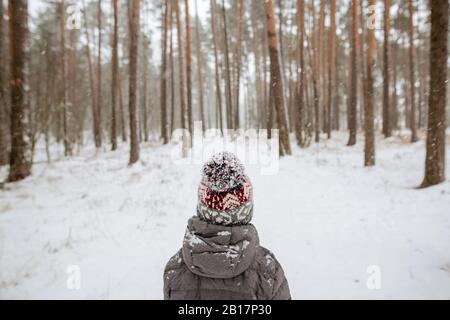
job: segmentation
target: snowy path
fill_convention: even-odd
[[[255,191],[255,212],[253,221],[259,232],[261,244],[272,250],[283,265],[295,299],[320,298],[450,298],[450,182],[425,190],[413,189],[422,179],[424,151],[423,141],[413,145],[400,143],[397,138],[377,143],[377,166],[370,169],[362,167],[362,143],[353,148],[346,148],[344,135],[318,147],[314,146],[306,150],[294,149],[294,155],[281,160],[279,174],[271,176],[263,176],[250,172]],[[0,298],[63,298],[112,299],[119,298],[162,299],[162,272],[168,258],[180,247],[187,219],[195,213],[196,194],[199,177],[199,166],[174,166],[169,159],[170,147],[146,147],[142,149],[142,162],[132,168],[126,168],[127,156],[126,147],[115,153],[110,152],[95,156],[87,151],[81,156],[47,165],[42,162],[34,167],[34,176],[22,183],[7,186],[0,193]],[[67,290],[67,268],[70,264],[81,267],[81,290]],[[368,277],[367,266],[377,265],[381,272],[381,289],[369,290],[366,285]]]

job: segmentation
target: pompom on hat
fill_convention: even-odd
[[[198,191],[198,201],[197,214],[201,219],[214,224],[223,225],[242,225],[250,222],[253,214],[253,201],[252,186],[249,179],[245,174],[244,166],[234,154],[229,152],[222,152],[215,155],[205,163],[202,169],[202,177]]]

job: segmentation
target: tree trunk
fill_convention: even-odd
[[[335,46],[336,30],[336,24],[335,20],[336,10],[336,0],[331,0],[330,5],[330,30],[328,40],[328,90],[327,109],[327,113],[326,130],[328,139],[332,138],[331,137],[332,121],[331,113],[332,115],[332,108],[334,97],[335,97],[334,90],[336,90],[336,77],[335,72],[336,68],[334,64],[335,62],[335,52],[336,44]]]
[[[264,39],[263,52],[263,93],[264,97],[263,112],[265,119],[266,126],[268,133],[267,132],[268,139],[271,139],[271,119],[270,115],[271,115],[270,109],[271,103],[270,96],[270,90],[267,89],[270,87],[267,80],[267,56],[269,43],[268,42],[267,26],[265,22],[263,25],[264,30],[263,35]]]
[[[142,45],[143,49],[141,52],[141,56],[140,60],[142,63],[142,69],[143,71],[141,76],[143,77],[142,81],[140,107],[139,109],[141,113],[140,114],[139,120],[141,120],[141,132],[143,135],[143,140],[147,143],[149,139],[148,114],[148,96],[149,64],[149,47],[150,43],[147,34],[148,34],[146,26],[148,23],[148,6],[146,2],[144,2],[144,15],[143,19],[144,23],[144,28],[146,35],[142,37]],[[141,33],[141,31],[138,32]]]
[[[365,34],[366,34],[365,26],[366,26],[364,15],[365,14],[363,6],[364,4],[364,0],[360,0],[359,5],[359,19],[358,21],[357,30],[362,30],[357,38],[358,42],[357,50],[359,51],[358,55],[359,63],[359,74],[360,78],[359,93],[359,114],[361,126],[364,126],[364,114],[366,101],[367,97],[366,96],[368,91],[366,87],[367,83],[366,74],[367,70],[365,52],[366,38]]]
[[[24,179],[31,174],[31,161],[30,138],[28,134],[29,106],[26,100],[27,73],[26,69],[28,50],[27,52],[28,32],[28,5],[26,0],[9,0],[9,27],[10,65],[11,77],[10,81],[11,107],[11,144],[9,182],[18,181]]]
[[[94,139],[95,145],[97,149],[101,147],[101,132],[97,109],[97,101],[96,96],[97,98],[95,87],[94,76],[94,72],[93,61],[91,51],[91,41],[88,24],[87,13],[86,7],[85,0],[83,0],[83,12],[85,23],[85,33],[87,41],[87,51],[86,49],[88,63],[89,73],[89,79],[91,95],[91,104],[93,120],[93,129]]]
[[[339,77],[339,62],[338,45],[338,41],[335,42],[334,53],[334,69],[333,71],[334,75],[333,79],[334,95],[333,100],[334,104],[333,109],[333,128],[338,131],[340,130],[340,102],[341,98],[338,91]]]
[[[210,0],[211,12],[212,41],[214,53],[215,74],[216,106],[216,118],[218,114],[218,120],[221,133],[223,134],[223,125],[222,104],[221,96],[220,75],[220,71],[219,67],[217,42],[216,37],[217,39],[216,22],[216,5],[215,0]]]
[[[47,53],[46,57],[45,70],[46,77],[45,94],[44,101],[45,107],[43,119],[43,125],[46,155],[47,157],[47,162],[50,163],[51,161],[50,144],[50,130],[52,115],[52,106],[54,105],[55,79],[55,74],[54,69],[55,67],[52,46],[53,48],[53,37],[51,37],[50,31],[45,38],[46,40],[45,49]]]
[[[117,93],[118,83],[118,7],[117,0],[113,0],[113,15],[114,19],[113,26],[112,52],[112,59],[111,92],[111,139],[111,143],[113,151],[117,149],[117,131],[116,108]]]
[[[252,36],[252,47],[254,56],[256,75],[255,85],[256,99],[257,126],[259,130],[264,119],[263,114],[263,107],[264,101],[263,92],[264,92],[262,80],[260,63],[259,44],[257,22],[257,8],[258,4],[252,4],[251,14]]]
[[[3,2],[4,1],[0,0],[0,166],[8,165],[8,142],[7,137],[8,133],[7,122],[7,101],[4,86],[5,85],[4,80],[5,69],[4,66],[5,61],[4,58],[5,54],[4,47],[4,11]]]
[[[271,80],[271,88],[273,100],[277,114],[277,119],[279,132],[280,146],[280,151],[285,154],[290,155],[291,151],[289,136],[285,111],[283,104],[283,90],[282,77],[278,49],[278,43],[274,18],[273,5],[271,0],[265,0],[264,7],[266,15],[266,22],[270,60]]]
[[[357,56],[356,52],[357,36],[357,0],[352,0],[352,12],[351,43],[351,78],[350,93],[349,126],[349,139],[347,145],[351,146],[356,144],[357,120]]]
[[[278,0],[278,8],[279,6],[278,17],[279,21],[278,22],[279,28],[278,33],[279,31],[279,39],[280,61],[280,65],[283,83],[283,87],[286,91],[287,80],[285,67],[286,66],[285,59],[285,50],[283,26],[285,25],[284,12],[284,5],[283,0]],[[285,96],[287,92],[285,92],[283,96]]]
[[[171,118],[170,123],[171,127],[170,134],[170,138],[175,128],[175,80],[174,76],[175,68],[174,62],[173,47],[173,30],[172,26],[173,14],[172,6],[171,5],[170,16],[170,47],[169,52],[170,70],[170,74],[171,78],[170,83],[171,107],[171,111],[170,116]]]
[[[318,52],[318,57],[319,61],[318,66],[318,86],[322,89],[320,92],[319,99],[321,98],[320,104],[322,108],[322,131],[326,133],[326,129],[327,113],[328,113],[326,99],[326,78],[325,51],[325,17],[326,13],[325,12],[326,4],[325,0],[320,0],[319,23],[319,29],[317,46]]]
[[[418,141],[417,133],[416,116],[415,93],[415,76],[414,69],[415,71],[414,62],[414,33],[413,16],[414,10],[412,0],[408,0],[408,5],[409,17],[408,21],[409,27],[409,64],[410,86],[410,114],[411,136],[411,142],[413,143]]]
[[[176,19],[177,31],[178,47],[179,81],[179,92],[180,96],[181,114],[181,129],[187,129],[186,122],[186,111],[185,98],[184,69],[183,62],[184,58],[183,57],[182,37],[181,23],[179,5],[178,1],[175,1],[175,7]]]
[[[391,102],[391,128],[397,130],[399,127],[399,119],[398,102],[397,81],[398,77],[397,74],[398,74],[397,70],[398,68],[397,64],[398,58],[397,60],[398,54],[398,44],[400,43],[401,31],[399,27],[399,23],[401,19],[397,18],[395,29],[397,29],[399,34],[397,37],[395,42],[391,45],[392,59],[392,67],[393,71],[392,78],[393,86]],[[401,15],[401,11],[399,9],[399,16]]]
[[[186,40],[186,77],[187,99],[188,126],[191,137],[192,140],[193,129],[193,125],[192,102],[192,77],[191,54],[191,33],[190,22],[189,5],[189,1],[185,0],[185,18]]]
[[[224,49],[225,71],[225,86],[226,106],[226,110],[227,128],[233,128],[233,118],[232,111],[233,109],[232,104],[231,85],[230,64],[229,60],[228,37],[227,24],[226,15],[225,2],[226,1],[222,0],[222,15],[224,31],[223,37],[224,43]]]
[[[81,127],[82,117],[81,113],[78,108],[77,89],[78,88],[77,81],[77,30],[73,28],[70,32],[71,40],[71,100],[71,106],[73,117],[72,124],[73,122],[72,135],[71,140],[75,143],[81,143]]]
[[[447,83],[448,36],[449,1],[431,0],[431,27],[430,60],[430,80],[428,120],[425,166],[425,176],[421,186],[426,187],[440,183],[445,180],[445,154],[446,136],[445,132],[446,128],[446,105]]]
[[[140,4],[140,0],[131,0],[129,11],[129,29],[130,33],[129,37],[130,41],[129,66],[129,105],[130,127],[130,162],[129,160],[130,165],[136,163],[139,159],[138,125],[138,122],[136,108],[137,84],[137,60],[138,54],[139,32]]]
[[[389,99],[390,95],[390,85],[389,68],[390,64],[389,59],[389,41],[390,23],[390,19],[389,12],[390,8],[391,0],[384,0],[384,37],[383,60],[383,108],[382,115],[383,125],[382,130],[385,137],[391,137],[391,115]]]
[[[67,84],[66,65],[66,61],[65,54],[66,56],[65,41],[65,9],[65,1],[61,0],[59,5],[60,13],[60,43],[61,83],[61,96],[60,105],[62,109],[63,115],[63,132],[64,150],[64,154],[66,157],[72,155],[72,142],[70,136],[69,130],[70,113],[68,109],[67,102]]]
[[[122,73],[120,73],[118,77],[118,92],[119,96],[120,112],[121,131],[122,135],[122,140],[123,142],[127,142],[127,137],[125,121],[125,111],[123,98],[122,83]]]
[[[201,44],[200,33],[200,22],[198,14],[197,0],[195,2],[195,15],[196,33],[195,35],[197,59],[197,71],[198,89],[199,109],[200,117],[202,124],[202,130],[204,134],[206,128],[205,117],[204,103],[203,80],[203,74],[202,70],[203,62],[203,57]]]
[[[240,108],[240,89],[241,67],[241,52],[243,15],[243,11],[244,7],[243,0],[239,0],[237,3],[237,8],[236,24],[237,28],[236,43],[234,51],[234,69],[234,84],[235,88],[234,93],[235,97],[233,115],[234,113],[234,120],[233,118],[234,128],[237,129],[240,127],[240,116],[239,112]]]
[[[367,69],[366,78],[366,90],[367,90],[365,102],[364,121],[365,142],[364,149],[364,166],[371,166],[375,165],[374,119],[374,80],[375,58],[376,42],[373,28],[367,28],[367,61],[366,65]],[[368,3],[369,7],[375,6],[375,0],[369,0]],[[367,11],[367,17],[369,20],[373,12]]]
[[[168,26],[169,14],[171,10],[170,5],[170,0],[165,0],[165,5],[163,23],[162,32],[163,30],[162,39],[162,53],[161,76],[161,96],[160,100],[161,104],[161,139],[163,140],[163,144],[167,144],[169,141],[168,135],[167,108],[167,54]]]
[[[303,146],[304,142],[304,135],[303,135],[305,119],[304,118],[305,111],[304,104],[304,90],[305,92],[304,83],[305,78],[304,47],[304,35],[305,29],[304,16],[305,18],[304,9],[304,0],[297,0],[297,32],[298,36],[297,43],[297,87],[296,100],[297,110],[296,115],[295,128],[297,143],[299,146]]]
[[[102,132],[102,125],[101,127],[102,119],[102,60],[102,8],[101,6],[102,0],[98,0],[98,8],[97,12],[98,26],[98,51],[97,74],[97,105],[96,107],[98,124],[99,128],[98,129],[98,139],[100,139],[100,146],[101,148]]]
[[[308,50],[312,76],[313,102],[312,107],[310,111],[314,114],[313,118],[312,113],[310,118],[314,123],[314,133],[315,137],[314,139],[317,144],[320,140],[320,130],[319,99],[319,92],[318,88],[320,81],[319,67],[320,61],[319,49],[317,25],[317,20],[315,11],[314,2],[311,7],[311,13],[313,21],[311,31],[312,35],[308,45],[309,51]]]

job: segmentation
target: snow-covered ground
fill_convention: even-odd
[[[280,160],[279,174],[265,176],[254,170],[249,170],[255,193],[254,223],[259,231],[261,244],[271,249],[284,267],[294,299],[328,298],[441,298],[450,299],[450,181],[425,190],[415,189],[423,177],[424,143],[409,144],[398,138],[377,141],[377,166],[372,168],[363,168],[362,139],[353,148],[345,147],[346,135],[342,134],[329,141],[305,150],[295,147],[293,155]],[[78,156],[47,165],[40,149],[32,177],[23,182],[7,185],[0,192],[0,298],[77,299],[162,299],[162,275],[165,264],[181,245],[187,219],[195,213],[200,165],[175,165],[171,160],[172,147],[149,144],[142,147],[142,161],[130,169],[127,165],[127,146],[122,146],[119,151],[96,154],[91,150],[85,150]],[[81,290],[68,290],[67,283],[71,266],[78,266],[81,277]],[[370,284],[376,283],[379,275],[380,289],[374,289]],[[450,151],[446,158],[450,168]]]

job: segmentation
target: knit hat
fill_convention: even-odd
[[[245,174],[244,167],[239,160],[233,153],[227,152],[222,152],[215,155],[205,163],[202,169],[202,177],[198,191],[198,198],[197,214],[203,220],[214,224],[223,225],[242,225],[251,222],[253,211],[253,203],[252,186],[249,179]]]

